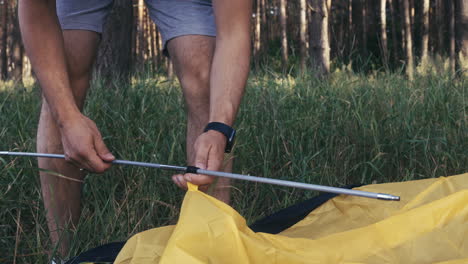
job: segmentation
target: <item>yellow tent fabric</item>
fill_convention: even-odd
[[[290,228],[276,235],[261,233],[255,233],[247,227],[246,222],[235,210],[223,203],[197,190],[195,186],[190,186],[183,203],[178,225],[152,229],[133,236],[124,247],[114,263],[284,263],[345,263],[349,264],[366,263],[440,263],[449,264],[468,263],[468,173],[456,176],[406,182],[369,185],[357,189],[368,191],[387,193],[401,196],[401,202],[384,201],[343,195],[330,200],[312,212],[307,217]]]

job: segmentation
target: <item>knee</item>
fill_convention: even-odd
[[[210,71],[209,67],[201,67],[187,67],[183,74],[180,75],[179,79],[181,83],[185,99],[187,110],[189,115],[208,115],[209,108],[210,92],[209,81],[210,83]]]
[[[185,65],[183,72],[180,73],[179,79],[186,95],[186,96],[197,97],[209,96],[209,86],[210,70],[208,66],[206,68],[200,65],[194,64],[192,65]]]
[[[72,66],[68,66],[68,70],[67,68],[69,78],[72,84],[76,82],[89,82],[89,80],[91,76],[92,69],[91,67],[79,66],[74,65]]]

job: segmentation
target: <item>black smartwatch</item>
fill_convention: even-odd
[[[226,148],[225,149],[225,153],[230,153],[234,144],[236,130],[229,126],[223,123],[217,122],[211,122],[205,127],[204,132],[206,132],[210,130],[214,130],[219,132],[225,135],[227,140]]]

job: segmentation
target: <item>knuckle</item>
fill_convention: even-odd
[[[94,166],[93,171],[96,173],[103,173],[105,171],[102,167],[96,166]]]
[[[71,160],[76,161],[80,160],[81,156],[81,155],[78,154],[80,153],[72,153],[72,155],[71,153],[69,157],[70,159]]]
[[[111,166],[111,164],[101,163],[103,164],[98,165],[98,171],[99,173],[103,173],[108,170]]]
[[[85,151],[81,149],[79,150],[75,153],[74,154],[75,157],[82,157],[80,158],[86,157],[86,151]]]
[[[95,172],[100,173],[101,173],[105,172],[106,168],[104,165],[99,164],[95,166]]]

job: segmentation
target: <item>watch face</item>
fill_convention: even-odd
[[[230,137],[228,139],[229,142],[233,143],[235,139],[236,131],[233,129],[232,129]]]
[[[236,132],[233,128],[232,130],[229,137],[228,138],[225,151],[226,153],[230,153],[234,144]]]

